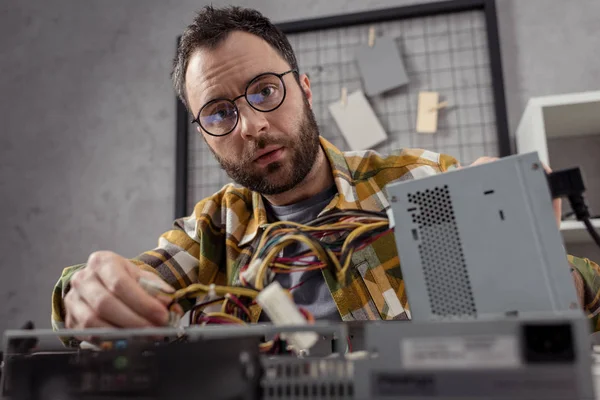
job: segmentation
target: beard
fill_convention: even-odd
[[[262,136],[254,142],[250,142],[250,146],[245,151],[236,161],[227,160],[217,154],[212,147],[208,146],[223,169],[233,181],[253,191],[266,195],[274,195],[286,192],[300,183],[308,175],[314,164],[320,147],[318,128],[314,114],[305,99],[303,117],[295,135],[288,135],[279,139],[272,138],[267,134]],[[271,145],[284,146],[291,154],[291,162],[287,166],[279,160],[268,164],[265,169],[255,171],[253,160],[257,151]]]

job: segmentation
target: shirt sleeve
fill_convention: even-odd
[[[600,266],[596,263],[586,258],[579,258],[568,254],[568,260],[572,269],[572,273],[577,291],[584,310],[590,320],[591,325],[593,332],[600,331],[600,277]]]
[[[461,167],[459,161],[455,158],[447,154],[440,154],[439,157],[438,165],[440,170],[440,172],[445,172],[453,170]]]
[[[176,289],[184,288],[193,283],[199,282],[209,284],[222,279],[219,275],[220,258],[223,253],[223,241],[221,237],[222,232],[218,229],[213,229],[205,224],[194,213],[190,216],[176,220],[172,229],[161,235],[156,248],[145,252],[129,260],[142,269],[155,273]],[[84,263],[65,268],[54,288],[52,295],[52,311],[51,320],[52,326],[55,331],[65,328],[65,316],[64,297],[68,293],[72,276],[78,271],[86,267]],[[64,337],[60,339],[67,345],[79,345],[79,340]],[[191,308],[192,301],[180,303],[185,312]]]

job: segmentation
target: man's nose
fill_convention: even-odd
[[[269,124],[266,113],[258,111],[248,105],[244,105],[240,107],[239,106],[241,135],[244,140],[256,140],[256,138],[261,136],[268,132]]]

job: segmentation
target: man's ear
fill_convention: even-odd
[[[301,87],[312,110],[312,92],[310,82],[310,80],[307,74],[301,74],[299,78]]]

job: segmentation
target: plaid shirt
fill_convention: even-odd
[[[160,236],[158,247],[130,260],[143,269],[156,272],[177,290],[193,283],[239,285],[239,268],[248,263],[262,232],[268,224],[266,211],[260,194],[229,183],[215,194],[199,202],[190,216],[175,221],[174,228]],[[405,149],[385,157],[373,151],[342,152],[321,137],[321,144],[330,163],[338,193],[321,213],[353,209],[385,212],[389,207],[385,186],[392,181],[415,179],[447,171],[459,165],[453,157],[418,149]],[[393,234],[387,234],[353,255],[349,283],[345,286],[340,285],[327,269],[322,271],[343,321],[409,319],[410,312]],[[591,319],[595,330],[599,329],[597,315],[600,311],[600,267],[589,260],[568,256],[573,276],[582,302]],[[81,264],[67,268],[63,272],[53,292],[52,322],[54,330],[64,327],[65,314],[63,302],[71,275],[85,266]],[[260,310],[256,306],[253,310],[253,323],[258,320]],[[193,304],[182,304],[186,309]]]

